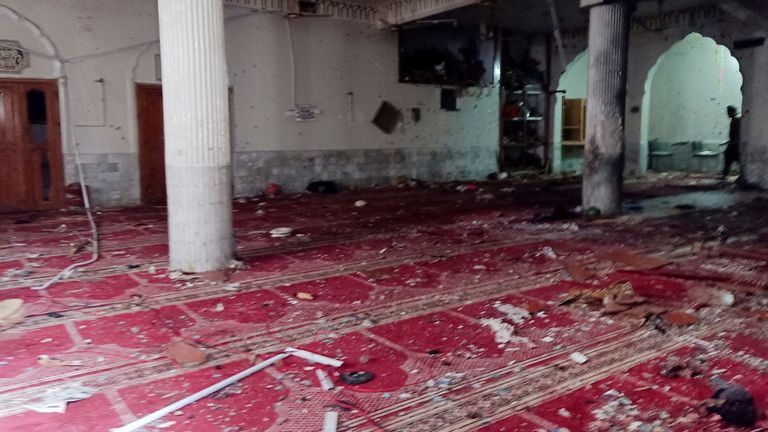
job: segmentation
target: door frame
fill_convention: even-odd
[[[146,157],[148,157],[142,144],[143,132],[145,127],[141,118],[142,100],[140,93],[142,89],[159,89],[162,91],[162,83],[135,83],[135,89],[134,98],[135,96],[137,137],[139,172],[140,182],[140,201],[146,204],[144,194],[145,186],[145,182],[149,180],[144,174],[142,167],[147,165]],[[229,117],[230,141],[230,157],[233,158],[235,150],[235,95],[233,86],[229,85],[227,89]],[[233,182],[231,186],[233,195],[235,186]],[[163,117],[164,115],[164,105],[163,107]]]
[[[143,143],[146,125],[144,123],[144,119],[142,115],[143,103],[142,90],[154,90],[158,89],[162,92],[162,84],[156,83],[135,83],[135,90],[137,129],[138,161],[139,180],[140,188],[140,202],[146,203],[145,191],[147,184],[150,180],[146,175],[144,170],[148,163],[149,156],[146,152],[146,147]]]
[[[34,184],[28,184],[24,193],[30,200],[27,205],[22,211],[48,210],[61,208],[64,203],[64,180],[61,115],[59,96],[59,84],[57,79],[21,78],[11,78],[1,77],[0,83],[19,84],[31,87],[25,89],[25,93],[30,90],[37,89],[44,91],[46,98],[46,111],[48,131],[48,141],[47,145],[50,174],[50,188],[48,201],[42,201],[42,185],[38,176],[34,176]],[[28,143],[30,139],[30,132],[29,123],[27,118],[22,133],[23,140]],[[27,108],[27,101],[24,97],[21,104],[23,110]],[[28,114],[21,112],[22,118],[26,118]],[[34,167],[26,167],[27,170]],[[35,197],[33,202],[31,196]]]

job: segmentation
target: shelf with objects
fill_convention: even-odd
[[[543,124],[544,124],[544,102],[545,94],[539,86],[528,85],[523,90],[510,90],[504,89],[502,93],[502,116],[501,121],[502,145],[504,164],[506,169],[541,169],[543,165],[543,155],[542,151],[545,143]]]
[[[517,47],[505,43],[502,47],[501,65],[500,122],[500,164],[502,170],[515,171],[540,171],[544,169],[546,156],[546,147],[547,93],[543,73],[538,62],[529,56],[527,50],[515,56],[511,54]]]

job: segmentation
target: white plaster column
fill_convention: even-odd
[[[219,0],[158,0],[164,101],[165,154],[170,258],[170,269],[192,272],[204,272],[227,267],[232,257],[233,240],[232,221],[232,186],[226,60],[224,35],[223,2]]]
[[[622,211],[622,192],[625,142],[624,131],[629,31],[629,21],[633,0],[582,0],[582,6],[586,3],[591,4],[590,13],[588,47],[590,55],[589,60],[586,131],[583,183],[583,206],[586,210],[591,207],[599,208],[602,215],[615,215]]]

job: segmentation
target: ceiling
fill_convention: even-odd
[[[471,6],[441,14],[431,18],[448,19],[455,19],[461,22],[492,22],[506,30],[523,33],[552,32],[553,24],[547,0],[500,0],[492,6]],[[555,5],[561,28],[565,30],[583,28],[587,26],[588,10],[580,8],[578,0],[555,0]],[[716,0],[650,0],[639,2],[637,9],[634,16],[645,16],[702,5],[717,4]]]

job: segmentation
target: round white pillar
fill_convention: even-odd
[[[219,0],[158,0],[163,87],[163,98],[170,265],[170,269],[188,272],[204,272],[223,268],[229,265],[233,253],[231,159],[228,102],[228,86],[224,34],[223,2]]]
[[[583,181],[583,205],[585,209],[592,207],[598,208],[603,215],[615,215],[622,211],[622,192],[624,161],[624,130],[629,30],[631,7],[630,0],[605,0],[601,3],[590,8],[590,15],[588,44],[589,52],[589,63],[587,109]]]

